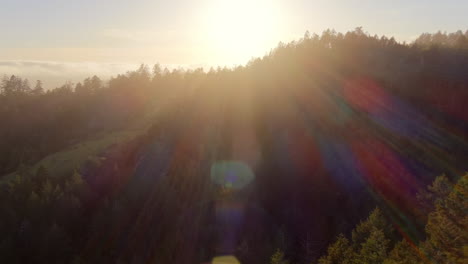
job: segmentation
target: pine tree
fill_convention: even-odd
[[[382,263],[385,264],[413,264],[424,263],[420,255],[419,250],[416,246],[413,247],[408,241],[404,240],[403,240],[398,243],[397,243],[393,249],[389,254],[389,257]]]
[[[46,180],[42,186],[41,193],[42,191],[42,197],[47,201],[49,201],[51,198],[53,194],[54,188],[50,180],[48,179],[46,179]]]
[[[36,171],[35,177],[34,179],[35,185],[40,186],[45,182],[49,175],[48,170],[42,165],[40,165],[38,169]]]
[[[29,197],[29,201],[30,205],[32,208],[36,208],[39,205],[40,199],[37,193],[33,191],[32,191]]]
[[[374,229],[382,230],[387,237],[391,236],[393,230],[386,220],[379,208],[376,208],[369,216],[365,221],[360,223],[352,232],[352,245],[354,250],[359,249],[362,244],[366,241]]]
[[[42,85],[42,81],[38,80],[37,79],[36,84],[33,90],[32,89],[32,94],[35,95],[40,95],[44,94],[44,90]]]
[[[319,259],[319,264],[346,264],[350,263],[357,264],[367,264],[382,263],[387,255],[391,240],[388,238],[393,236],[393,228],[388,223],[379,208],[376,208],[365,221],[361,222],[352,232],[352,243],[342,235],[338,237],[336,242],[329,247],[327,251],[327,255]]]
[[[390,240],[387,239],[383,231],[379,229],[374,228],[371,233],[368,239],[362,244],[361,249],[357,256],[352,260],[356,264],[380,264],[386,259],[387,255],[387,251],[389,246]]]
[[[348,239],[342,234],[340,234],[337,239],[333,244],[329,246],[327,251],[327,255],[320,258],[318,263],[321,264],[344,264],[349,263],[352,258],[353,253]]]
[[[417,194],[417,198],[420,204],[422,205],[424,213],[427,215],[434,210],[437,203],[442,199],[448,196],[453,189],[453,185],[445,175],[441,175],[436,178],[433,183],[429,186],[427,190],[422,190]]]
[[[277,249],[275,253],[272,255],[271,259],[270,264],[289,264],[289,261],[285,259],[284,252],[282,251],[283,250]]]
[[[468,183],[468,174],[465,174],[454,187],[452,192],[444,199],[440,199],[436,205],[436,210],[429,215],[426,230],[428,238],[425,244],[425,250],[434,260],[446,263],[465,263],[468,259],[467,245],[468,245]]]

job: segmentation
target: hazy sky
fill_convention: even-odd
[[[280,41],[287,42],[302,37],[306,30],[318,33],[329,27],[344,32],[361,25],[370,34],[393,36],[398,40],[410,41],[423,32],[468,30],[468,0],[394,0],[390,1],[372,0],[257,0],[200,0],[196,1],[182,0],[24,0],[0,0],[0,74],[17,74],[30,78],[40,78],[53,83],[69,79],[74,81],[92,73],[107,76],[133,68],[140,63],[152,64],[158,62],[164,65],[182,65],[186,67],[243,64],[252,57],[264,55]]]

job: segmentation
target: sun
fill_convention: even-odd
[[[279,34],[281,26],[279,22],[280,13],[278,5],[272,0],[259,0],[255,1],[249,0],[216,0],[210,2],[204,13],[204,31],[205,37],[208,42],[209,52],[214,61],[224,64],[244,64],[253,57],[258,57],[265,54],[276,45],[280,38]]]

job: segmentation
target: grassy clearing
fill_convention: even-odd
[[[51,154],[47,156],[32,166],[33,172],[41,166],[47,168],[51,175],[63,175],[72,171],[80,167],[89,159],[96,159],[98,155],[110,147],[119,144],[127,142],[132,139],[141,134],[144,130],[139,129],[137,130],[128,130],[108,133],[99,136],[93,139],[84,141],[76,144],[62,151]],[[10,180],[15,176],[16,172],[1,177],[0,182]]]
[[[146,132],[149,127],[153,124],[155,117],[159,111],[160,107],[155,106],[148,109],[144,115],[130,123],[125,130],[101,133],[90,139],[82,141],[63,150],[49,155],[44,158],[32,166],[32,171],[36,170],[41,166],[46,167],[51,175],[63,175],[81,167],[87,160],[95,160],[101,158],[97,156],[109,148],[115,145],[124,143]],[[11,180],[16,175],[16,171],[0,177],[0,183]]]

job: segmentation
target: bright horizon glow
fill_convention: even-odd
[[[166,1],[160,0],[82,0],[78,1],[36,0],[0,0],[0,24],[2,35],[0,46],[0,76],[15,74],[34,82],[38,79],[43,80],[46,88],[55,88],[66,81],[77,82],[95,73],[104,78],[135,69],[133,65],[145,64],[150,65],[159,64],[192,69],[202,67],[208,71],[210,67],[244,65],[251,59],[264,56],[277,46],[279,42],[288,43],[302,37],[307,30],[311,33],[321,34],[325,29],[332,29],[344,33],[360,26],[371,35],[394,37],[399,41],[411,41],[424,32],[468,30],[468,19],[464,10],[468,10],[468,1],[458,0],[416,0],[412,1],[338,0],[181,0]]]

